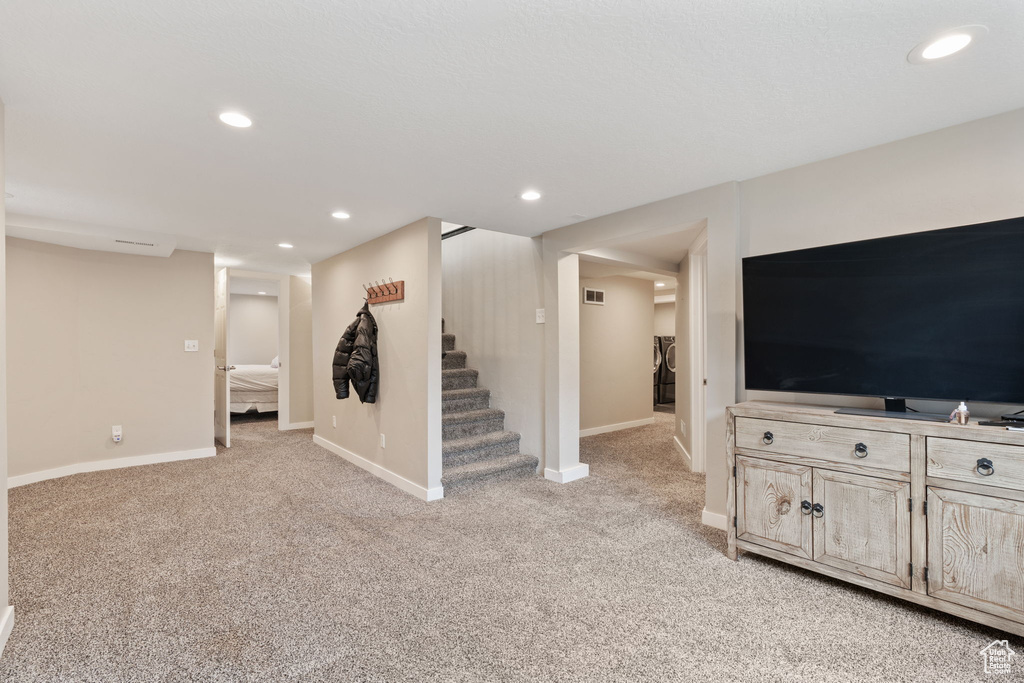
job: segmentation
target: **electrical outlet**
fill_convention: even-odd
[[[545,309],[541,308],[536,309],[536,324],[544,324],[546,315]]]
[[[185,352],[198,352],[199,348],[199,344],[198,340],[184,340],[184,348]]]
[[[335,428],[337,427],[337,417],[332,415],[332,427]]]
[[[680,420],[679,422],[680,426],[680,431],[681,433],[684,438],[687,434],[687,426],[685,421],[684,420]]]
[[[380,446],[383,450],[385,447],[385,436],[382,432],[380,435]]]
[[[118,425],[112,427],[112,440],[116,443],[121,442],[122,438],[122,426]]]

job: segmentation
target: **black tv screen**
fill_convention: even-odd
[[[743,299],[746,389],[882,397],[1024,403],[1024,217],[993,222],[747,258],[743,258]]]

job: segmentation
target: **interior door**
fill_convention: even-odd
[[[1024,502],[950,490],[928,488],[928,593],[934,597],[1016,621],[1024,620]]]
[[[221,268],[216,272],[215,293],[214,383],[215,391],[214,421],[215,425],[215,439],[225,447],[230,447],[230,398],[229,367],[227,363],[228,329],[229,272],[227,268]]]
[[[813,478],[813,544],[815,561],[904,588],[910,588],[910,483],[814,468]]]
[[[801,557],[812,558],[812,529],[810,511],[812,488],[812,467],[789,464],[739,456],[736,459],[737,508],[736,513],[737,538]]]

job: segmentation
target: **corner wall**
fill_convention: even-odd
[[[212,407],[213,289],[213,254],[179,251],[167,258],[129,255],[78,249],[7,237],[8,331],[9,372],[7,376],[8,390],[19,398],[7,408],[10,421],[8,474],[13,486],[81,471],[153,461],[214,456]],[[110,437],[113,424],[123,427],[123,441],[115,444]],[[199,340],[199,353],[184,352],[185,339]],[[127,457],[136,461],[116,462]]]
[[[544,358],[543,337],[544,325],[536,323],[536,309],[543,308],[540,240],[478,229],[442,241],[442,305],[447,331],[456,335],[458,349],[468,353],[468,366],[479,371],[479,385],[491,391],[491,406],[505,411],[506,429],[521,433],[521,452],[537,456],[543,462]]]
[[[313,418],[313,392],[312,289],[311,282],[305,278],[289,276],[289,359],[290,363],[289,378],[289,400],[290,404],[289,419],[292,425],[312,426]]]
[[[314,442],[416,496],[430,501],[441,496],[441,274],[440,219],[426,218],[313,265],[312,270],[314,425]],[[333,356],[337,342],[364,303],[363,284],[386,276],[405,281],[405,300],[370,306],[377,323],[380,384],[376,404],[362,404],[353,390],[345,400],[337,400],[332,381]],[[381,434],[385,435],[385,447],[381,447]]]
[[[13,608],[9,606],[8,512],[8,416],[7,385],[8,367],[6,359],[7,341],[7,320],[6,301],[7,297],[6,254],[5,196],[0,196],[0,260],[0,656],[3,650],[14,623]],[[5,169],[4,104],[0,100],[0,187],[5,187]]]
[[[584,304],[579,297],[580,343],[580,435],[584,436],[653,422],[652,346],[654,325],[654,281],[620,276],[580,280],[580,286],[605,290],[605,305]]]

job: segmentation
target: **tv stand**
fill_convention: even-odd
[[[846,408],[839,409],[834,412],[840,415],[852,415],[869,416],[932,422],[950,422],[947,415],[914,412],[907,410],[906,399],[898,398],[884,398],[885,405],[884,410],[872,409]]]

